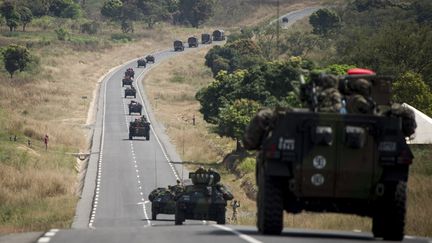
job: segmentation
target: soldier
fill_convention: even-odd
[[[168,186],[169,189],[175,196],[183,192],[184,191],[184,187],[181,184],[181,182],[178,178],[176,181],[177,184],[174,186]]]
[[[233,200],[231,204],[232,210],[232,215],[231,220],[234,224],[234,222],[237,223],[237,210],[240,206],[240,202],[236,200],[234,200],[234,202]]]
[[[361,78],[357,79],[347,80],[342,80],[339,85],[339,89],[345,96],[346,104],[346,108],[348,113],[368,114],[373,114],[375,106],[372,100],[371,96],[372,84],[368,80]]]

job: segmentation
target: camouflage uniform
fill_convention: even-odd
[[[236,200],[234,200],[231,204],[232,210],[232,214],[231,221],[233,222],[237,222],[237,210],[240,206],[240,203]]]
[[[342,107],[341,103],[342,99],[342,96],[337,88],[338,84],[338,78],[333,75],[327,75],[321,74],[317,76],[312,76],[312,82],[314,82],[316,86],[317,100],[317,105],[318,111],[323,112],[339,112]]]
[[[370,82],[366,79],[358,78],[360,79],[346,80],[342,80],[339,85],[339,89],[341,93],[345,95],[346,104],[346,108],[348,113],[366,114],[373,114],[375,106],[370,97],[371,93],[372,86]]]

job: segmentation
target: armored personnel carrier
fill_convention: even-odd
[[[146,58],[145,57],[147,63],[151,62],[154,63],[155,63],[155,57],[152,55],[147,55]]]
[[[133,79],[131,77],[127,76],[125,76],[122,80],[122,87],[126,86],[124,85],[129,85],[129,86],[133,84]]]
[[[213,37],[213,41],[224,41],[225,39],[225,35],[223,30],[215,30],[212,35]]]
[[[139,113],[140,116],[142,113],[142,105],[138,102],[133,100],[128,104],[129,114],[130,116],[133,113]]]
[[[258,150],[256,168],[256,179],[258,188],[257,203],[257,226],[260,233],[267,234],[280,234],[283,228],[283,210],[295,214],[305,211],[316,212],[330,212],[361,215],[372,218],[373,223],[372,232],[375,237],[384,239],[401,241],[404,236],[408,171],[413,159],[411,151],[406,142],[406,125],[411,122],[397,115],[373,114],[345,114],[293,109],[274,113],[273,128],[263,136]],[[391,79],[373,75],[361,76],[347,76],[341,83],[350,87],[350,82],[359,78],[368,79],[372,84],[371,98],[375,101],[376,109],[383,111],[391,105],[390,101]],[[252,131],[252,122],[245,135]]]
[[[176,203],[175,200],[175,196],[173,192],[166,188],[157,188],[151,192],[149,196],[149,200],[152,204],[151,208],[152,212],[152,220],[156,220],[158,214],[175,214],[175,208]]]
[[[212,42],[212,38],[210,34],[206,33],[205,33],[201,35],[201,43],[204,44],[211,44]]]
[[[210,220],[215,221],[219,224],[225,224],[226,220],[225,217],[227,201],[233,198],[232,194],[225,189],[223,185],[219,184],[220,176],[216,171],[207,171],[201,168],[193,173],[189,173],[189,177],[192,181],[193,185],[189,185],[185,186],[184,192],[176,199],[175,224],[180,226],[186,219],[201,220]]]
[[[175,40],[173,43],[174,49],[174,51],[184,51],[184,47],[183,42],[179,40]]]
[[[137,66],[138,68],[143,67],[145,68],[147,64],[146,60],[143,58],[141,58],[137,60]]]
[[[196,47],[198,47],[199,43],[198,38],[197,38],[193,36],[188,38],[188,42],[189,48]]]
[[[128,77],[134,78],[134,74],[135,74],[134,70],[132,68],[128,68],[125,73],[125,76],[130,76]]]
[[[135,119],[135,120],[130,122],[129,127],[129,140],[132,140],[134,136],[135,137],[145,137],[146,141],[150,139],[150,124],[147,120],[145,116],[143,116],[139,119]]]
[[[126,89],[124,91],[124,98],[127,98],[129,96],[134,96],[132,97],[136,98],[136,90],[132,84],[131,83],[130,87],[126,87]]]

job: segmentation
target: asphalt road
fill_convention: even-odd
[[[37,242],[74,243],[118,243],[125,242],[132,243],[136,242],[179,243],[204,242],[208,243],[233,242],[247,242],[251,243],[266,242],[290,242],[297,243],[320,242],[375,242],[370,233],[352,232],[316,231],[300,229],[284,229],[282,236],[263,236],[258,234],[256,228],[251,226],[245,226],[217,225],[213,222],[199,221],[187,221],[183,226],[174,226],[173,215],[160,215],[157,220],[150,220],[151,212],[147,197],[154,188],[175,184],[175,180],[181,176],[182,168],[177,164],[172,164],[168,161],[180,161],[162,128],[155,119],[141,86],[140,91],[136,99],[141,103],[145,103],[147,114],[152,124],[152,132],[149,141],[137,138],[132,141],[128,140],[128,127],[129,121],[138,117],[129,115],[127,111],[127,105],[132,98],[125,99],[121,83],[125,70],[129,67],[133,67],[135,71],[135,80],[139,80],[152,66],[137,69],[135,61],[113,69],[101,82],[92,152],[86,178],[83,195],[77,209],[77,213],[72,229],[59,230],[54,228],[39,238]],[[157,63],[178,54],[170,50],[153,53]],[[404,242],[417,242],[432,243],[427,239],[420,239],[407,236]]]

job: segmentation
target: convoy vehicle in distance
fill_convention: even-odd
[[[147,55],[146,58],[145,57],[147,63],[151,63],[149,62],[155,63],[155,57],[152,55]]]
[[[184,47],[183,42],[179,40],[175,40],[173,43],[174,49],[174,51],[184,51]]]
[[[147,120],[145,116],[143,116],[140,118],[130,122],[129,127],[129,140],[132,140],[134,136],[135,137],[145,137],[146,141],[150,139],[150,124]]]
[[[203,33],[201,36],[201,43],[204,44],[210,44],[212,43],[212,39],[211,35],[207,33]]]
[[[137,60],[137,66],[138,68],[142,67],[146,67],[147,62],[146,61],[144,58],[141,58]]]
[[[280,234],[283,228],[283,210],[295,214],[304,211],[345,213],[371,217],[373,222],[372,231],[376,238],[401,241],[404,237],[406,205],[406,193],[409,168],[414,157],[406,141],[403,127],[405,122],[401,117],[380,115],[356,114],[351,113],[345,114],[295,110],[281,113],[273,129],[264,139],[257,155],[256,176],[258,189],[257,202],[257,224],[259,232],[266,234]],[[372,83],[372,98],[378,107],[390,106],[391,79],[375,76],[363,76]],[[352,77],[348,77],[342,82],[349,82]]]
[[[138,102],[134,100],[132,100],[128,105],[129,115],[131,115],[133,113],[139,113],[140,116],[142,113],[142,105]]]
[[[136,98],[136,91],[135,87],[131,84],[128,88],[127,86],[125,90],[124,91],[124,98],[126,98],[131,96],[135,98]]]
[[[289,21],[288,17],[283,17],[282,20],[283,23],[288,23]]]
[[[215,30],[212,35],[213,37],[213,41],[224,41],[225,39],[226,38],[223,30]]]
[[[199,43],[198,38],[197,38],[193,36],[191,37],[189,37],[188,40],[188,44],[189,48],[196,47],[198,47]]]
[[[131,77],[127,76],[125,76],[122,80],[122,86],[123,88],[126,84],[127,85],[131,86],[133,83],[133,79]]]
[[[125,76],[128,76],[134,78],[134,76],[135,72],[134,72],[133,68],[128,68],[125,73]]]

